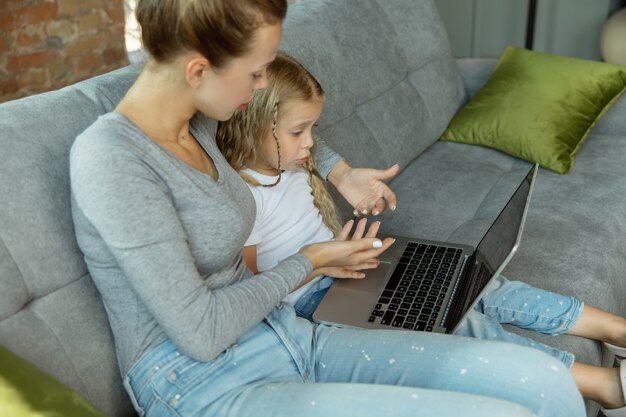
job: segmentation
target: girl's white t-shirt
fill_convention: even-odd
[[[251,246],[256,245],[257,255],[257,267],[260,272],[270,269],[282,260],[298,252],[302,246],[313,243],[332,240],[334,236],[332,232],[325,224],[319,211],[314,205],[308,173],[303,171],[286,171],[282,173],[281,180],[278,185],[271,187],[265,187],[248,185],[254,197],[256,204],[256,217],[254,226],[245,246]],[[303,294],[322,277],[318,276],[305,285],[295,290],[286,297],[284,301],[294,305]],[[274,184],[278,177],[264,175],[250,169],[244,169],[243,172],[257,180],[261,184]]]

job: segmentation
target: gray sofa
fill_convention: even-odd
[[[284,29],[282,48],[301,60],[321,82],[327,93],[327,104],[317,133],[356,166],[386,167],[398,162],[404,170],[390,184],[400,197],[397,212],[383,214],[383,231],[476,244],[530,164],[487,148],[437,140],[457,110],[485,83],[494,65],[494,60],[456,60],[452,57],[445,31],[431,0],[308,0],[291,7]],[[1,344],[67,384],[111,417],[133,416],[134,412],[122,388],[114,353],[114,344],[102,304],[75,242],[69,204],[68,153],[74,138],[100,115],[112,110],[136,77],[139,68],[129,67],[55,91],[0,104],[0,339]],[[575,168],[566,176],[540,170],[521,248],[505,272],[508,277],[567,294],[619,314],[626,313],[626,98],[620,99],[597,125],[577,156]],[[574,353],[580,362],[608,365],[612,358],[598,343],[573,337],[531,336]],[[588,413],[594,416],[598,409],[590,403]]]

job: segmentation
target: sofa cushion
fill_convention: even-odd
[[[626,182],[622,180],[626,175],[626,129],[618,133],[612,131],[619,122],[617,115],[615,121],[604,120],[591,132],[588,145],[579,150],[576,166],[566,176],[544,169],[539,171],[519,249],[503,273],[511,280],[520,280],[545,289],[578,297],[587,303],[623,316],[626,309],[626,239]],[[383,213],[381,232],[468,244],[475,247],[529,167],[529,163],[490,148],[442,141],[431,147],[405,169],[390,185],[399,195],[397,211]],[[513,330],[572,353],[583,363],[600,365],[602,357],[599,344],[587,339],[570,336],[554,337],[517,330]],[[615,108],[623,108],[626,97],[621,97]]]
[[[0,196],[0,273],[2,285],[0,292],[0,344],[19,354],[75,390],[94,405],[113,417],[132,414],[130,402],[122,386],[114,350],[114,345],[102,303],[88,273],[75,239],[70,207],[68,154],[75,137],[100,115],[113,109],[137,75],[137,68],[130,67],[85,81],[59,90],[0,104]]]
[[[0,415],[7,416],[34,417],[48,416],[53,417],[106,417],[95,409],[80,396],[69,388],[15,354],[0,345]]]
[[[560,173],[567,173],[574,164],[574,156],[587,138],[591,129],[626,88],[626,67],[525,50],[509,46],[503,54],[488,82],[454,118],[443,135],[443,139],[492,147],[531,162],[539,162],[541,166]]]
[[[432,0],[379,1],[369,0],[345,0],[340,2],[305,1],[290,8],[284,28],[281,49],[300,60],[321,83],[327,94],[326,106],[319,122],[318,134],[334,149],[347,158],[356,166],[386,167],[396,163],[404,167],[437,140],[465,98],[465,91],[442,24]]]

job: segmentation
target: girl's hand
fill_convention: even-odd
[[[310,276],[326,275],[335,278],[348,278],[357,279],[365,277],[365,273],[359,271],[366,269],[374,269],[378,267],[379,263],[377,260],[372,260],[359,265],[340,267],[325,267],[314,270]],[[350,220],[346,222],[342,229],[335,238],[338,241],[343,241],[351,239],[356,240],[361,239],[364,234],[367,221],[364,217],[357,224],[354,234],[350,238],[350,233],[354,225],[354,220]],[[375,222],[370,227],[367,233],[366,237],[376,237],[381,222]]]
[[[334,268],[328,271],[330,276],[341,275],[347,278],[359,278],[365,276],[356,272],[361,269],[371,269],[377,267],[379,263],[377,257],[393,244],[395,239],[389,238],[382,240],[375,238],[381,223],[375,222],[365,234],[366,219],[361,219],[358,223],[354,233],[349,240],[348,236],[353,224],[352,220],[347,223],[334,241],[308,245],[303,247],[299,252],[307,256],[312,263],[314,270],[318,270],[322,268]]]
[[[333,169],[328,176],[329,180],[343,196],[355,209],[354,214],[358,216],[371,214],[376,216],[385,210],[386,202],[391,210],[395,210],[397,201],[396,195],[383,181],[391,179],[399,173],[399,165],[394,165],[387,170],[383,170],[364,168],[353,168],[344,161],[340,161]]]
[[[347,221],[344,225],[342,229],[335,238],[336,241],[355,240],[361,239],[365,235],[365,237],[370,237],[375,238],[378,232],[380,225],[380,221],[376,221],[371,225],[366,234],[365,234],[367,219],[363,218],[358,221],[354,232],[350,238],[350,233],[354,225],[354,219]]]

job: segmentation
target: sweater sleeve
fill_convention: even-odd
[[[89,266],[109,271],[119,269],[145,307],[164,332],[183,352],[197,360],[206,361],[211,360],[233,343],[246,331],[258,323],[291,291],[312,271],[311,262],[302,255],[297,254],[285,260],[275,267],[251,279],[240,252],[227,268],[216,271],[211,277],[201,276],[194,262],[188,239],[166,186],[139,157],[122,149],[111,149],[110,145],[93,147],[92,140],[74,144],[71,154],[71,183],[74,203],[92,232],[91,240],[78,237]],[[210,280],[229,283],[220,288],[208,286]],[[112,265],[99,263],[110,258]]]
[[[326,180],[328,176],[337,163],[344,159],[344,158],[333,150],[327,145],[323,139],[317,137],[316,139],[315,154],[317,167],[320,174]]]

